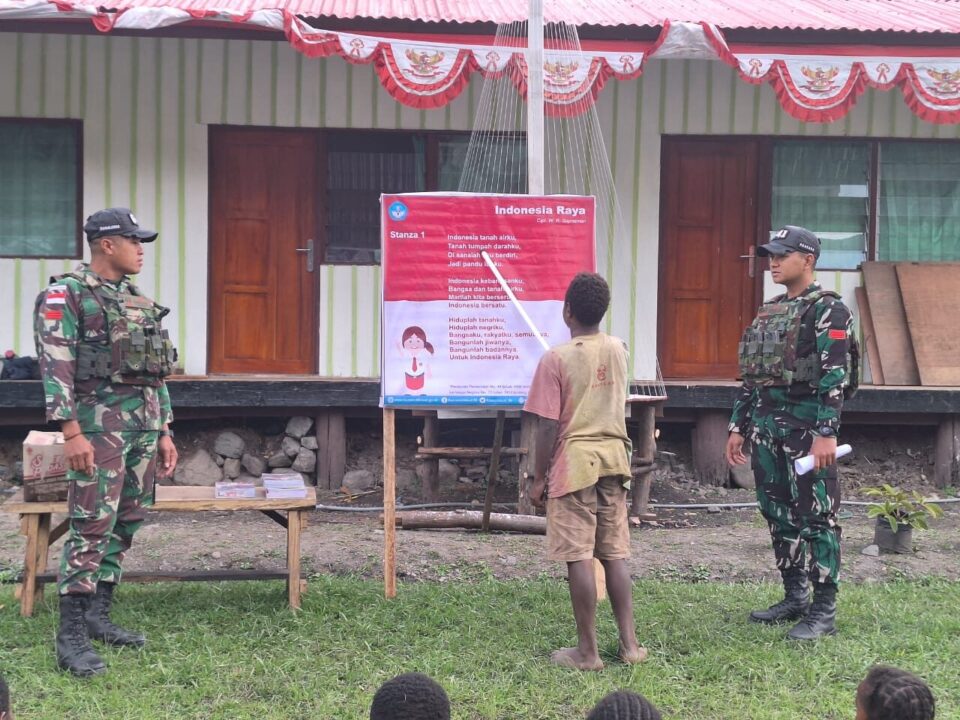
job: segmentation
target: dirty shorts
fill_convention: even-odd
[[[600,477],[596,484],[547,501],[547,537],[548,559],[552,561],[571,562],[586,560],[595,557],[602,560],[624,559],[630,557],[630,536],[627,516],[626,491],[621,478],[616,476]]]

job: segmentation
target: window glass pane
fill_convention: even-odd
[[[28,257],[76,257],[78,232],[77,143],[78,135],[74,123],[61,123],[22,121],[2,121],[0,125],[0,218],[0,255]]]
[[[326,198],[326,261],[333,263],[372,263],[380,261],[380,214],[379,197],[381,193],[417,192],[425,190],[425,144],[422,137],[408,133],[360,132],[333,132],[328,135]]]
[[[771,232],[775,233],[783,225],[798,225],[810,229],[821,239],[822,247],[818,269],[856,269],[866,256],[869,203],[869,149],[866,143],[787,141],[774,145]]]
[[[525,136],[521,134],[490,133],[477,137],[471,151],[470,146],[470,135],[464,134],[441,137],[438,142],[438,190],[495,193],[526,193],[527,181],[527,165]],[[469,166],[465,175],[464,166]]]
[[[960,144],[931,142],[883,142],[880,147],[880,183],[878,249],[878,259],[884,261],[960,261]]]

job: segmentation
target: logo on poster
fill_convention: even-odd
[[[408,215],[408,208],[402,201],[395,201],[388,207],[388,212],[391,219],[397,221],[404,221]]]

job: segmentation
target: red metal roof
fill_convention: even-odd
[[[705,21],[722,28],[831,30],[960,33],[960,0],[544,0],[546,20],[582,25],[605,26],[660,26],[666,18],[672,21]],[[459,23],[482,22],[509,23],[526,19],[528,3],[524,0],[121,0],[103,5],[120,10],[135,7],[173,7],[194,11],[228,10],[241,13],[257,10],[280,9],[309,18],[333,17],[347,19],[401,19],[431,22],[447,21]]]

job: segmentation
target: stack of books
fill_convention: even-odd
[[[215,485],[215,498],[228,498],[251,499],[256,498],[256,487],[254,483],[246,482],[217,482]]]
[[[302,474],[285,474],[267,473],[262,475],[263,485],[267,499],[301,499],[307,497],[307,491]]]

